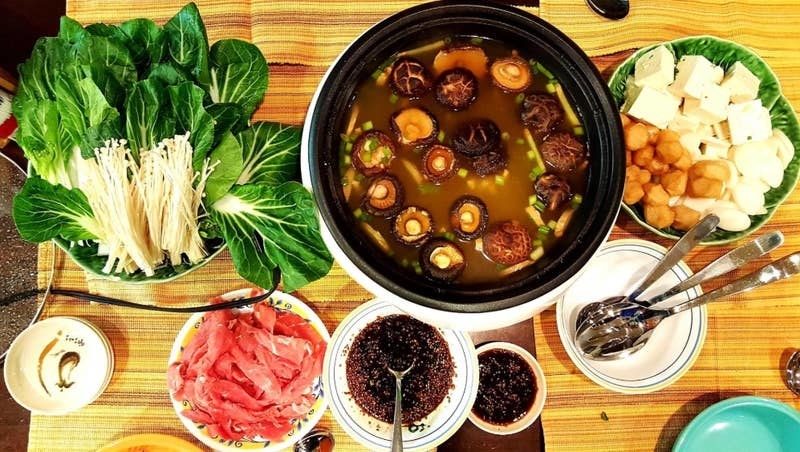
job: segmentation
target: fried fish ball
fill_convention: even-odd
[[[650,182],[652,177],[651,173],[647,170],[633,164],[626,167],[626,181],[630,180],[638,182],[641,185]]]
[[[678,170],[672,170],[660,176],[660,182],[667,193],[672,196],[680,196],[684,194],[686,190],[688,181],[688,175],[686,172]]]
[[[722,181],[706,177],[689,177],[686,193],[690,196],[704,198],[721,198],[724,190],[724,185]]]
[[[633,152],[632,159],[633,163],[640,167],[646,167],[654,157],[654,147],[647,145]]]
[[[727,182],[730,178],[731,174],[728,164],[720,160],[701,160],[692,165],[689,170],[690,178],[695,178],[699,177],[717,180],[723,182]]]
[[[672,227],[679,230],[686,231],[696,224],[700,219],[701,213],[683,205],[677,205],[672,207],[672,209],[675,215],[673,220]]]
[[[644,192],[642,184],[635,180],[627,180],[624,186],[623,199],[623,203],[630,205],[638,203],[644,197]]]
[[[670,196],[659,183],[648,183],[643,185],[644,193],[643,202],[647,205],[657,206],[660,205],[668,205]]]
[[[668,164],[676,163],[684,153],[684,149],[678,140],[665,140],[659,139],[655,148],[655,154],[659,159]]]
[[[672,166],[683,171],[687,171],[692,165],[692,159],[689,151],[682,147],[683,151],[678,160],[672,163]]]
[[[661,160],[657,158],[652,158],[645,167],[649,172],[653,175],[659,176],[667,173],[670,169],[670,165]]]
[[[655,228],[660,229],[670,226],[674,222],[675,214],[673,210],[668,205],[649,205],[645,204],[644,208],[645,220],[647,223]]]
[[[626,148],[630,150],[639,150],[649,143],[649,135],[645,125],[637,122],[630,125],[624,129],[624,135]]]

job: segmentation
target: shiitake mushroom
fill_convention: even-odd
[[[452,138],[451,143],[454,149],[463,155],[470,157],[475,157],[486,153],[499,147],[501,142],[501,132],[499,128],[492,120],[483,118],[469,121],[461,124],[456,131]]]
[[[421,97],[429,91],[433,85],[433,78],[427,68],[418,60],[412,57],[400,57],[392,65],[390,76],[390,84],[393,90],[397,95],[413,99]]]
[[[486,228],[489,220],[488,210],[486,204],[478,197],[471,195],[464,195],[456,200],[453,204],[450,210],[450,225],[455,236],[462,240],[467,241],[476,239],[482,235]]]
[[[392,139],[389,135],[382,131],[374,129],[363,133],[357,137],[352,147],[351,156],[352,163],[357,170],[366,176],[371,177],[386,172],[396,155],[395,145]]]
[[[491,174],[498,174],[503,172],[508,166],[508,157],[504,148],[499,147],[471,159],[471,163],[474,170],[479,176],[484,177]]]
[[[422,246],[419,256],[419,260],[420,266],[424,274],[430,278],[438,281],[451,282],[457,279],[463,272],[466,266],[466,261],[463,253],[459,247],[454,243],[444,238],[435,238],[430,240]]]
[[[366,191],[362,203],[363,209],[372,215],[384,217],[390,217],[396,214],[402,209],[404,200],[404,190],[402,185],[398,179],[394,176],[389,174],[384,174],[373,179]]]
[[[434,88],[435,100],[454,112],[465,110],[476,101],[478,94],[478,80],[469,70],[458,67],[443,72],[436,80]]]
[[[524,91],[532,84],[533,76],[530,66],[527,61],[516,55],[495,60],[490,67],[490,72],[493,84],[506,93],[519,93]]]
[[[565,202],[570,200],[572,196],[570,184],[564,178],[554,173],[547,172],[538,176],[535,181],[534,187],[537,198],[545,205],[547,209],[553,211],[559,208]]]
[[[565,114],[558,100],[552,95],[541,93],[532,93],[525,96],[521,105],[520,115],[522,123],[529,126],[532,131],[539,135],[544,135],[553,130],[563,121]]]
[[[557,172],[566,173],[572,171],[582,165],[587,160],[587,153],[582,142],[577,139],[574,135],[566,132],[556,132],[547,136],[540,147],[541,154],[546,163],[554,168]]]
[[[422,172],[425,178],[438,185],[454,176],[458,168],[457,161],[454,151],[449,147],[439,144],[435,144],[427,149],[422,157]]]
[[[433,219],[428,211],[418,206],[408,206],[397,214],[392,222],[392,232],[396,239],[405,245],[414,246],[419,246],[425,243],[431,237],[433,230]]]
[[[397,137],[399,142],[405,145],[418,146],[432,142],[437,138],[439,131],[438,122],[433,114],[425,108],[409,107],[397,111],[393,113],[390,119],[390,127]]]
[[[532,249],[532,239],[528,229],[516,221],[510,220],[492,225],[486,232],[483,237],[483,253],[491,260],[496,263],[506,265],[514,265],[529,259]]]
[[[458,42],[440,50],[434,58],[433,65],[433,70],[434,74],[441,74],[454,68],[465,68],[479,79],[483,79],[487,75],[489,58],[481,47],[470,43]]]

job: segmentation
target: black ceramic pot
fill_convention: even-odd
[[[339,263],[353,278],[378,296],[395,300],[404,309],[438,323],[469,330],[492,328],[517,322],[547,308],[581,270],[608,236],[619,210],[624,181],[624,146],[620,121],[612,96],[596,68],[581,49],[564,34],[546,22],[517,8],[483,1],[429,2],[403,11],[373,26],[353,42],[334,63],[322,81],[310,105],[303,136],[303,180],[316,196],[326,242]],[[588,185],[584,199],[573,220],[563,247],[536,265],[514,274],[496,285],[452,286],[432,282],[403,270],[359,233],[360,229],[342,194],[339,164],[339,133],[346,128],[347,111],[359,83],[396,52],[455,35],[466,35],[498,40],[512,45],[522,53],[532,55],[555,75],[562,85],[584,126],[586,144],[590,154]]]

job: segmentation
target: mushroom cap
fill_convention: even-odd
[[[429,91],[433,85],[433,78],[427,68],[418,60],[412,57],[400,57],[392,65],[390,77],[390,83],[393,90],[399,96],[415,99],[421,97]]]
[[[551,134],[545,139],[540,148],[542,156],[546,163],[551,166],[557,171],[563,173],[569,172],[581,166],[587,160],[587,153],[583,144],[572,134],[565,132],[556,132]]]
[[[509,93],[519,93],[524,91],[532,84],[533,76],[530,66],[527,61],[518,56],[515,55],[498,59],[493,62],[490,68],[493,83],[503,91]]]
[[[499,127],[490,119],[483,118],[469,121],[461,124],[456,131],[452,138],[451,144],[456,151],[468,157],[475,157],[486,153],[499,147],[501,142],[501,133]]]
[[[563,121],[565,114],[558,100],[552,95],[541,93],[533,93],[525,96],[521,104],[520,116],[523,124],[528,125],[535,134],[543,135],[555,129]]]
[[[418,107],[407,107],[393,113],[390,119],[390,125],[392,130],[398,138],[399,142],[406,145],[417,146],[426,144],[435,140],[439,132],[438,122],[434,115],[427,109]]]
[[[483,79],[488,73],[488,64],[489,60],[484,50],[479,46],[469,43],[460,42],[441,49],[434,58],[433,65],[434,74],[441,74],[446,71],[456,68],[465,68],[479,79]]]
[[[363,133],[357,138],[353,144],[351,155],[351,160],[354,167],[364,175],[370,177],[386,172],[390,166],[396,155],[395,145],[391,137],[384,132],[375,129]]]
[[[463,272],[466,267],[466,261],[463,253],[459,247],[454,243],[444,238],[435,238],[430,240],[421,248],[419,256],[419,262],[422,270],[425,275],[437,281],[451,282],[458,278]]]
[[[438,102],[454,112],[465,110],[477,100],[478,92],[478,80],[469,70],[458,67],[443,72],[437,79],[435,83],[435,98]]]
[[[528,230],[518,222],[514,221],[505,221],[494,225],[487,230],[483,237],[483,251],[486,256],[494,262],[505,265],[514,265],[524,261],[529,258],[532,251],[532,239]]]
[[[372,182],[371,182],[364,195],[362,206],[366,211],[372,215],[384,217],[390,217],[396,214],[402,209],[404,200],[404,190],[398,178],[390,174],[378,175]]]
[[[436,144],[427,149],[422,157],[422,171],[424,176],[433,183],[439,184],[454,176],[458,168],[457,161],[454,151],[447,146]]]
[[[572,197],[571,188],[568,182],[562,177],[554,173],[547,172],[538,176],[534,184],[534,188],[538,199],[546,205],[547,209],[552,211],[558,209],[561,205]]]
[[[506,152],[501,146],[471,159],[472,167],[479,176],[484,177],[488,175],[501,173],[508,167],[508,157]]]
[[[406,245],[415,246],[419,246],[423,244],[431,237],[433,230],[433,219],[428,211],[418,206],[408,206],[396,215],[392,224],[392,232],[397,240]]]
[[[474,240],[482,235],[486,229],[489,220],[488,209],[485,203],[479,197],[472,195],[464,195],[456,200],[453,204],[450,210],[450,224],[455,235],[460,239],[466,241]]]

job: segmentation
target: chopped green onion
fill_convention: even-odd
[[[575,194],[571,200],[571,205],[575,208],[579,206],[582,203],[583,199],[581,194]]]
[[[497,175],[496,175],[494,180],[496,185],[503,186],[505,185],[505,179],[503,176]]]
[[[540,240],[537,239],[532,242],[533,247],[535,248],[543,246],[543,242]]]
[[[348,176],[347,178],[346,176],[341,178],[341,185],[344,187],[348,186],[350,182]]]
[[[479,37],[472,37],[470,40],[471,43],[477,45],[481,44],[483,42],[483,38]]]
[[[577,136],[583,136],[584,134],[584,128],[581,126],[577,126],[573,128],[573,133]]]
[[[421,274],[422,272],[421,266],[419,262],[417,261],[413,261],[412,264],[411,264],[416,274]]]
[[[348,141],[345,145],[345,151],[350,152],[352,151],[353,143],[349,142]]]
[[[340,141],[339,150],[340,153],[344,153],[346,149],[346,145],[349,144],[343,141]]]
[[[538,71],[543,74],[549,79],[551,80],[555,79],[554,75],[546,68],[540,63],[536,63]]]
[[[365,177],[362,173],[359,173],[354,176],[354,180],[361,182],[362,181],[366,178]]]
[[[445,139],[446,135],[444,131],[442,130],[440,130],[438,134],[437,139],[440,143],[443,143]]]
[[[448,231],[443,234],[443,237],[448,240],[453,241],[455,240],[455,236],[453,232]]]
[[[544,169],[540,167],[534,167],[531,171],[530,175],[529,176],[532,181],[535,181],[540,175],[544,173]]]
[[[525,140],[522,138],[517,138],[515,141],[516,144],[519,145],[523,145],[525,144]]]
[[[555,220],[551,220],[547,223],[547,227],[548,227],[552,230],[556,228],[557,223]]]
[[[529,256],[532,261],[536,261],[542,257],[543,257],[544,253],[544,248],[541,246],[539,246],[534,248],[534,249]]]
[[[397,103],[399,99],[399,96],[393,93],[393,94],[390,95],[389,100],[390,103],[393,104]]]
[[[459,170],[457,172],[458,176],[464,178],[465,178],[468,176],[469,172],[466,168],[459,168]]]
[[[438,191],[439,187],[439,186],[434,184],[428,183],[424,184],[419,185],[419,189],[421,193],[426,194],[434,193]]]
[[[545,87],[547,92],[551,94],[554,94],[556,91],[555,84],[553,83],[547,83]]]
[[[363,211],[361,208],[356,208],[353,212],[355,218],[360,219],[361,219],[362,216],[364,212]]]
[[[374,126],[372,121],[366,121],[362,126],[363,130],[366,131],[372,130]]]
[[[531,149],[532,150],[528,150],[528,151],[526,154],[529,160],[534,161],[537,159],[537,156],[535,151]]]
[[[403,258],[401,262],[401,266],[405,268],[406,268],[410,265],[408,260],[407,258]]]
[[[532,206],[536,206],[535,205],[538,199],[536,195],[535,194],[528,196],[528,205]]]
[[[543,212],[546,208],[545,204],[541,201],[537,199],[533,204],[534,208],[540,212]]]
[[[378,80],[381,76],[383,74],[383,70],[379,68],[378,67],[371,75],[371,76],[374,80]]]
[[[520,104],[524,101],[525,95],[524,93],[519,93],[515,98],[515,102],[518,104]]]
[[[352,160],[350,154],[345,154],[343,158],[343,162],[345,166],[349,166],[351,164]]]
[[[510,138],[510,134],[507,132],[502,132],[501,137],[502,140],[504,141],[508,141]]]
[[[528,63],[532,70],[534,74],[538,73],[539,72],[538,65],[537,61],[534,59],[532,58],[528,60]]]
[[[378,140],[373,138],[367,139],[364,145],[364,150],[368,151],[372,151],[376,150],[379,144]],[[368,160],[370,159],[365,159]]]
[[[546,235],[550,233],[551,232],[551,228],[549,226],[543,225],[538,228],[538,232]]]

